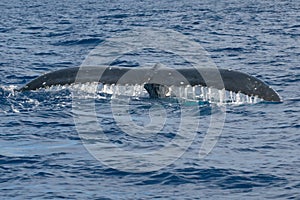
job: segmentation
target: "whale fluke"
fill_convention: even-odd
[[[281,102],[280,96],[268,85],[259,79],[248,74],[236,71],[224,69],[200,68],[181,68],[177,69],[162,67],[140,67],[136,68],[116,67],[98,67],[87,66],[85,67],[76,67],[59,70],[48,73],[38,77],[19,89],[19,91],[38,90],[36,89],[49,87],[53,85],[62,85],[76,83],[99,82],[105,84],[110,84],[127,85],[136,84],[143,85],[151,97],[158,98],[165,97],[168,92],[168,86],[184,86],[188,85],[193,86],[199,85],[207,87],[212,87],[218,89],[223,89],[237,93],[239,92],[249,96],[256,96],[266,101],[275,102]]]

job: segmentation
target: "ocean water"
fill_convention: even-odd
[[[0,199],[215,199],[300,199],[300,114],[300,94],[299,90],[300,76],[300,1],[243,1],[239,0],[199,1],[135,1],[131,0],[111,1],[84,0],[52,1],[40,0],[36,1],[1,0],[0,5],[0,186]],[[140,90],[124,88],[121,93],[131,92],[135,94],[114,96],[107,88],[95,94],[92,85],[61,87],[22,93],[13,91],[29,81],[47,72],[81,65],[95,48],[101,48],[107,39],[131,30],[145,27],[163,30],[172,30],[183,35],[203,47],[216,67],[236,70],[250,74],[263,80],[278,92],[283,99],[282,103],[253,102],[243,101],[236,103],[220,104],[204,101],[169,99],[150,99]],[[161,62],[172,67],[189,65],[182,59],[168,51],[146,49],[125,54],[114,60],[115,65],[127,67],[138,67],[143,63]],[[209,154],[201,157],[199,153],[206,138],[213,145]],[[208,130],[222,130],[211,138]],[[100,127],[102,134],[97,131]],[[107,138],[99,137],[104,134]]]

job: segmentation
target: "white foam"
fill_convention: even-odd
[[[241,93],[235,93],[231,91],[220,90],[213,88],[204,87],[199,85],[193,86],[187,85],[189,86],[170,86],[167,96],[171,96],[173,98],[178,98],[187,101],[206,101],[211,103],[240,105],[243,104],[254,104],[263,100],[255,96],[248,96]],[[103,94],[111,95],[112,98],[118,98],[119,96],[142,97],[147,97],[148,94],[143,85],[128,85],[130,84],[122,85],[94,83],[85,83],[83,84],[78,83],[65,86],[52,86],[45,90],[56,91],[64,89],[68,89],[72,91],[76,91],[76,94],[80,94],[86,98],[108,98],[103,96]]]

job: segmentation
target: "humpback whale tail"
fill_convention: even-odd
[[[105,84],[111,84],[128,85],[135,84],[144,85],[144,87],[151,97],[155,98],[166,97],[169,92],[169,86],[199,86],[210,87],[222,90],[223,89],[237,93],[242,93],[248,96],[258,97],[266,101],[275,102],[281,102],[281,99],[277,92],[261,80],[248,74],[236,71],[223,69],[199,68],[181,68],[177,69],[149,67],[132,68],[118,67],[96,67],[88,66],[86,67],[75,67],[54,71],[43,75],[35,79],[28,83],[23,87],[18,90],[21,91],[36,90],[36,89],[49,87],[53,85],[62,85],[76,83],[98,82]],[[216,78],[216,70],[220,79]]]

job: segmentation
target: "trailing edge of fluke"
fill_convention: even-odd
[[[223,89],[237,93],[239,92],[249,96],[256,96],[266,101],[275,102],[281,102],[281,99],[277,92],[261,80],[248,74],[236,71],[223,69],[201,68],[182,68],[176,69],[164,67],[137,67],[133,68],[123,67],[99,67],[88,66],[84,67],[75,67],[54,71],[40,76],[28,83],[18,91],[38,90],[36,89],[49,87],[53,85],[62,85],[76,83],[98,82],[105,84],[112,84],[125,85],[138,84],[143,85],[151,97],[164,97],[168,86],[183,86],[188,85],[192,86],[199,85],[219,89]]]

